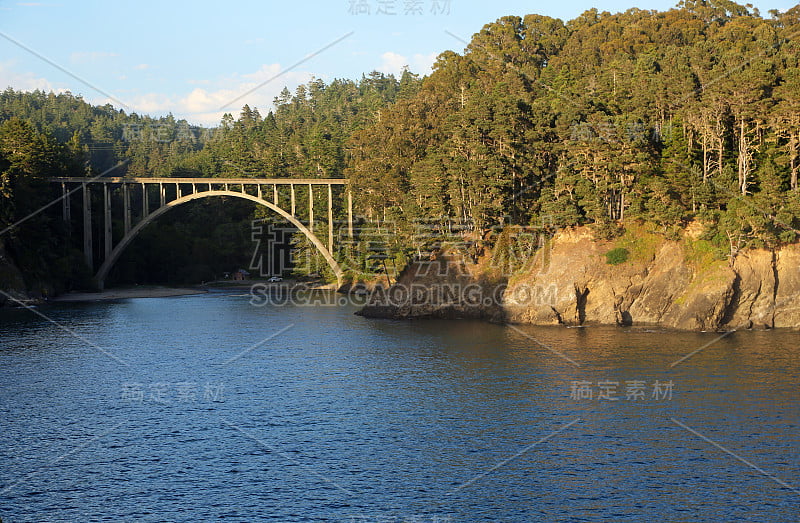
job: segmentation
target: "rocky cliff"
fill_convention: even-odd
[[[800,328],[800,251],[800,245],[788,245],[776,251],[750,250],[739,253],[732,263],[703,250],[704,243],[697,239],[696,231],[688,230],[685,240],[669,241],[651,233],[636,230],[615,241],[598,241],[587,227],[560,231],[533,256],[525,269],[509,276],[491,267],[489,256],[479,264],[469,264],[446,255],[432,262],[411,264],[393,286],[384,292],[374,293],[360,314],[372,317],[412,318],[416,317],[479,318],[497,321],[550,325],[612,324],[623,325],[649,324],[687,330],[718,330],[783,327]],[[607,254],[615,248],[625,253],[622,260],[609,261]]]

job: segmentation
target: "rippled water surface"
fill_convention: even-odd
[[[800,504],[800,335],[794,331],[738,332],[722,338],[713,333],[678,333],[651,329],[506,327],[477,322],[381,321],[356,317],[351,307],[252,307],[247,296],[216,293],[198,296],[50,306],[38,310],[59,325],[25,310],[0,311],[0,516],[3,521],[418,521],[797,521]]]

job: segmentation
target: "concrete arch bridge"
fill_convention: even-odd
[[[268,208],[285,219],[305,235],[326,260],[341,286],[343,271],[334,257],[334,229],[333,210],[335,193],[346,198],[349,238],[353,238],[353,207],[349,181],[344,179],[196,178],[93,178],[63,177],[50,179],[52,183],[60,184],[62,192],[62,210],[64,220],[71,224],[74,193],[81,192],[80,206],[83,228],[83,250],[88,265],[94,271],[95,263],[93,229],[92,195],[96,190],[102,193],[103,208],[102,249],[95,279],[101,290],[111,269],[125,249],[142,230],[160,216],[182,204],[204,198],[224,196],[248,200]],[[327,213],[323,217],[327,222],[327,243],[315,233],[315,197],[320,191],[327,196]],[[112,197],[115,192],[121,192],[123,224],[123,237],[114,238],[112,223],[112,204],[116,198]],[[308,208],[300,210],[297,204],[298,197],[303,193],[307,196]],[[141,209],[133,209],[131,203],[134,191],[140,196]]]

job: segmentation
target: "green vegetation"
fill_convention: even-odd
[[[627,249],[618,247],[613,249],[609,251],[605,254],[606,259],[606,263],[610,265],[618,265],[624,263],[628,260],[629,256],[629,252]]]
[[[617,15],[590,10],[568,23],[541,16],[505,17],[476,33],[463,54],[444,52],[414,98],[399,101],[377,124],[354,135],[351,177],[359,189],[362,212],[373,219],[387,215],[400,224],[412,222],[418,216],[444,216],[447,225],[466,226],[482,233],[510,220],[515,224],[537,224],[544,217],[561,226],[592,224],[602,238],[618,235],[619,223],[637,220],[658,225],[665,234],[698,218],[721,231],[720,241],[740,247],[794,241],[800,210],[797,176],[800,165],[800,56],[797,35],[800,24],[800,7],[764,19],[754,9],[724,1],[686,2],[666,13],[633,9]]]
[[[201,129],[170,117],[155,119],[122,112],[110,106],[94,107],[69,94],[21,93],[9,89],[0,95],[0,121],[26,122],[40,162],[26,171],[8,171],[8,150],[0,150],[0,225],[20,215],[25,186],[46,173],[99,173],[126,159],[131,161],[113,173],[141,176],[213,176],[350,177],[363,228],[386,227],[385,252],[396,260],[425,253],[436,235],[452,239],[454,231],[470,242],[473,252],[489,253],[508,226],[554,227],[591,225],[600,237],[615,238],[616,246],[637,260],[655,256],[656,232],[672,239],[688,222],[703,222],[709,235],[694,243],[690,263],[704,264],[751,247],[772,247],[795,240],[800,224],[800,7],[762,17],[756,9],[726,0],[685,0],[676,8],[664,12],[635,9],[613,14],[593,9],[568,22],[538,15],[508,16],[482,27],[461,54],[447,50],[439,56],[432,74],[422,79],[408,72],[397,78],[374,73],[359,80],[313,81],[291,93],[285,89],[266,116],[245,105],[237,119],[227,114],[217,129]],[[207,212],[139,239],[128,257],[129,270],[120,279],[154,280],[177,277],[152,268],[173,265],[176,272],[190,279],[219,270],[213,254],[220,236],[233,240],[223,249],[249,257],[251,246],[244,231],[253,217],[267,217],[266,211],[243,207],[233,210],[235,231],[209,230]],[[180,248],[199,251],[197,267],[186,271],[188,259],[154,258],[180,244],[180,234],[195,238]],[[67,248],[42,230],[37,242],[57,241],[56,258],[72,260]],[[510,244],[493,250],[500,265],[514,258]],[[205,209],[225,222],[223,205]],[[72,278],[77,269],[66,263],[63,278]],[[420,245],[420,222],[425,222],[426,245]],[[646,224],[647,234],[630,233],[638,224]],[[317,256],[301,238],[297,247]],[[355,257],[366,265],[370,253],[361,252]],[[28,275],[36,262],[20,262]],[[8,251],[22,256],[12,238]],[[233,265],[235,253],[223,260]]]
[[[697,272],[707,272],[712,267],[718,265],[727,258],[725,251],[713,242],[708,240],[702,239],[693,240],[688,238],[684,242],[684,251],[686,254],[686,263],[692,267]]]
[[[626,225],[624,233],[619,237],[615,243],[616,246],[627,252],[632,260],[646,263],[652,261],[656,256],[658,247],[662,244],[664,237],[652,232],[651,228],[642,223],[630,223]]]
[[[38,133],[29,123],[13,116],[0,124],[0,230],[5,232],[0,238],[0,274],[9,287],[17,287],[14,270],[8,263],[12,259],[16,266],[22,268],[26,286],[44,294],[48,294],[78,285],[87,285],[85,266],[80,260],[80,254],[71,246],[63,222],[54,219],[47,213],[34,214],[53,198],[42,179],[47,176],[69,173],[80,165],[81,153],[69,144],[60,144],[49,135]],[[17,227],[3,231],[13,223],[18,223]]]
[[[408,72],[400,78],[374,73],[358,81],[336,80],[327,85],[318,80],[299,87],[293,96],[286,88],[275,101],[276,109],[262,117],[257,110],[244,106],[238,120],[227,114],[216,129],[197,128],[170,116],[158,119],[127,114],[108,105],[97,108],[68,93],[19,92],[9,88],[0,94],[0,143],[6,126],[24,126],[23,140],[30,151],[7,156],[0,145],[0,230],[56,197],[41,180],[49,176],[95,176],[107,170],[109,176],[207,177],[276,177],[343,178],[347,141],[354,130],[366,126],[400,96],[411,96],[420,79]],[[251,220],[264,218],[281,223],[266,210],[241,201],[204,200],[172,211],[154,227],[146,228],[115,265],[108,283],[197,283],[249,265],[255,245],[251,238]],[[22,269],[28,289],[38,292],[43,284],[58,291],[91,286],[90,275],[80,252],[74,250],[62,225],[59,205],[0,238],[13,264]],[[327,265],[302,237],[297,239],[298,249],[307,249],[311,258],[307,272],[328,271]],[[307,208],[307,196],[298,193],[297,208]],[[319,191],[314,203],[324,209],[326,195]],[[337,219],[345,217],[345,209],[335,208]],[[13,169],[16,164],[29,166],[24,172]],[[63,275],[54,269],[66,264]],[[94,208],[102,208],[102,201],[95,201]],[[115,216],[115,231],[122,227]],[[76,230],[73,239],[80,238],[81,231]],[[34,183],[40,191],[28,189]]]

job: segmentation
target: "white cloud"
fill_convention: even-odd
[[[427,75],[431,73],[434,65],[439,54],[438,52],[434,52],[427,55],[419,54],[415,54],[412,62],[411,71],[416,74]]]
[[[257,108],[265,115],[272,107],[273,101],[283,88],[288,87],[292,92],[298,85],[309,82],[313,76],[310,72],[292,71],[283,73],[280,64],[265,64],[258,70],[252,73],[234,75],[213,81],[203,80],[194,80],[187,82],[194,87],[188,93],[172,95],[160,93],[146,93],[130,95],[123,100],[137,113],[155,116],[171,113],[178,119],[184,118],[191,123],[212,126],[218,125],[226,112],[237,117],[242,107],[246,104],[253,108]],[[98,104],[115,103],[107,99],[100,99],[91,101]]]
[[[134,69],[139,70],[145,70],[149,68],[150,66],[149,64],[143,63],[135,66]]]
[[[101,105],[109,104],[130,112],[157,117],[171,113],[178,119],[186,119],[189,123],[210,126],[217,126],[225,113],[230,113],[236,117],[245,104],[258,109],[263,115],[273,108],[273,101],[286,86],[292,93],[298,85],[309,82],[314,76],[308,71],[292,71],[284,72],[280,64],[264,64],[257,71],[210,80],[187,81],[188,86],[184,92],[169,93],[161,92],[145,92],[129,86],[115,94],[117,100],[90,92],[84,94],[86,100],[92,104]],[[66,89],[32,73],[14,71],[14,61],[0,62],[0,91],[8,85],[15,89],[28,91],[37,89],[65,93]]]
[[[171,109],[169,96],[157,93],[148,93],[137,95],[132,97],[128,97],[124,100],[133,111],[143,115],[150,114],[155,115],[168,113]],[[91,102],[100,104],[109,103],[116,105],[114,101],[106,99]]]
[[[425,75],[429,74],[437,56],[437,53],[432,53],[428,55],[416,54],[410,59],[400,54],[389,51],[381,55],[382,63],[377,70],[386,74],[393,74],[398,77],[401,74],[404,67],[407,65],[411,72],[418,74]]]
[[[404,56],[393,52],[387,52],[381,55],[382,62],[378,69],[381,72],[388,74],[400,75],[404,67],[409,65],[408,59]]]
[[[30,91],[38,89],[45,91],[64,92],[66,89],[55,86],[44,78],[38,77],[32,73],[28,72],[16,72],[13,67],[16,64],[12,61],[0,62],[0,89],[4,89],[11,86],[14,90]]]

